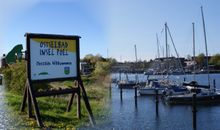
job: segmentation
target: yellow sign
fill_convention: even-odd
[[[31,79],[34,80],[38,80],[55,79],[62,78],[75,77],[78,75],[77,72],[77,51],[76,40],[72,39],[64,39],[58,38],[60,39],[54,38],[30,38],[30,55]]]

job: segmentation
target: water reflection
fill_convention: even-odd
[[[156,105],[154,96],[137,96],[137,103],[135,106],[134,90],[123,90],[123,97],[121,102],[120,97],[120,91],[115,84],[112,84],[111,95],[111,107],[110,105],[111,114],[107,119],[109,122],[97,128],[104,129],[134,129],[157,130],[168,130],[172,129],[183,130],[189,130],[193,129],[192,114],[192,107],[185,105],[178,105],[174,106],[168,105],[159,98],[158,111],[156,111]],[[198,110],[197,115],[197,129],[200,130],[208,130],[206,129],[218,130],[220,126],[218,122],[220,119],[220,105],[216,105],[212,106],[198,106],[197,109]],[[200,84],[206,84],[205,80],[206,75],[197,75],[197,79]],[[216,80],[217,88],[220,88],[220,83],[217,79],[220,79],[220,74],[215,74],[210,77]],[[179,81],[183,80],[183,76],[177,76]],[[187,79],[190,80],[193,76],[188,76]],[[145,79],[143,77],[138,79]],[[176,78],[171,76],[170,78]]]

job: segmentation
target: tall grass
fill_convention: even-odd
[[[66,112],[67,103],[71,95],[63,95],[59,96],[47,97],[37,98],[39,106],[41,115],[45,125],[48,128],[76,128],[83,125],[89,125],[89,120],[87,111],[82,99],[81,98],[82,112],[82,119],[78,119],[76,115],[76,102],[72,105],[72,109],[70,112]],[[13,114],[22,119],[17,121],[16,125],[23,128],[27,127],[32,128],[37,128],[37,124],[35,120],[27,117],[27,112],[22,113],[19,110],[22,100],[22,95],[24,90],[26,79],[26,63],[27,62],[24,61],[11,65],[7,68],[3,70],[5,85],[7,91],[6,96],[7,103]],[[110,82],[109,77],[105,76],[101,78],[101,82],[99,77],[92,75],[86,77],[82,77],[85,87],[91,106],[93,113],[98,124],[104,121],[102,119],[108,115],[108,88],[107,90],[108,84],[105,82]],[[69,81],[65,81],[63,82],[56,82],[48,84],[36,84],[35,88],[37,88],[36,91],[42,91],[40,90],[50,89],[51,87],[56,88],[63,86],[68,87],[73,85],[73,82]]]

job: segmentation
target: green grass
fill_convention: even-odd
[[[70,112],[66,112],[67,103],[70,95],[63,96],[49,97],[37,98],[40,110],[40,113],[45,126],[48,128],[53,128],[57,129],[64,128],[77,128],[81,126],[86,126],[90,124],[88,114],[83,101],[81,97],[81,107],[82,119],[79,120],[76,115],[77,115],[76,110],[76,103],[72,104],[72,109]],[[22,95],[27,77],[26,72],[26,61],[22,61],[11,65],[3,70],[0,70],[4,75],[5,84],[6,96],[7,103],[12,115],[16,117],[16,124],[13,125],[23,128],[38,128],[36,121],[34,119],[28,118],[27,113],[27,108],[25,112],[20,112],[19,110],[22,100]],[[97,123],[97,124],[102,123],[104,118],[108,115],[108,107],[109,109],[108,102],[108,89],[106,82],[110,82],[109,77],[106,78],[106,74],[108,74],[109,70],[109,63],[99,63],[96,67],[96,71],[88,76],[82,77],[83,82],[88,95],[92,110]],[[33,85],[34,91],[47,91],[53,89],[70,88],[68,87],[73,86],[73,82],[65,81],[66,82],[38,83]]]
[[[63,96],[49,97],[45,97],[37,98],[37,100],[39,105],[41,117],[46,127],[47,128],[64,129],[62,128],[69,129],[69,128],[73,129],[77,128],[81,126],[86,126],[90,125],[89,118],[87,111],[85,107],[83,99],[81,97],[81,104],[82,108],[81,112],[82,114],[82,118],[80,119],[77,118],[76,106],[76,102],[73,103],[72,108],[70,112],[66,112],[67,103],[70,95],[66,95],[66,96],[61,95]],[[108,89],[102,84],[98,84],[96,83],[86,87],[87,94],[89,98],[90,104],[97,124],[100,124],[104,122],[103,118],[104,118],[109,114],[108,107]],[[28,118],[27,111],[27,106],[26,106],[25,112],[20,112],[19,110],[22,100],[22,95],[15,94],[11,92],[7,92],[5,95],[7,100],[7,106],[8,104],[10,110],[17,116],[14,117],[20,117],[18,118],[23,120],[18,120],[16,125],[23,128],[29,127],[27,128],[38,128],[36,121],[37,120],[31,119],[33,118]]]

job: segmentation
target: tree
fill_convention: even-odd
[[[109,58],[105,60],[108,61],[111,65],[115,65],[117,62],[118,61],[114,58]]]
[[[214,54],[216,55],[212,56],[209,62],[209,64],[217,66],[220,66],[220,54]]]
[[[205,55],[202,53],[200,53],[196,58],[196,62],[197,62],[200,68],[202,68],[205,64]]]
[[[102,77],[106,76],[110,71],[110,63],[108,62],[98,61],[95,66],[94,74],[97,76]]]
[[[90,64],[94,67],[95,67],[95,64],[99,61],[106,61],[106,59],[105,59],[99,54],[98,54],[94,56],[93,54],[88,54],[81,60]]]

